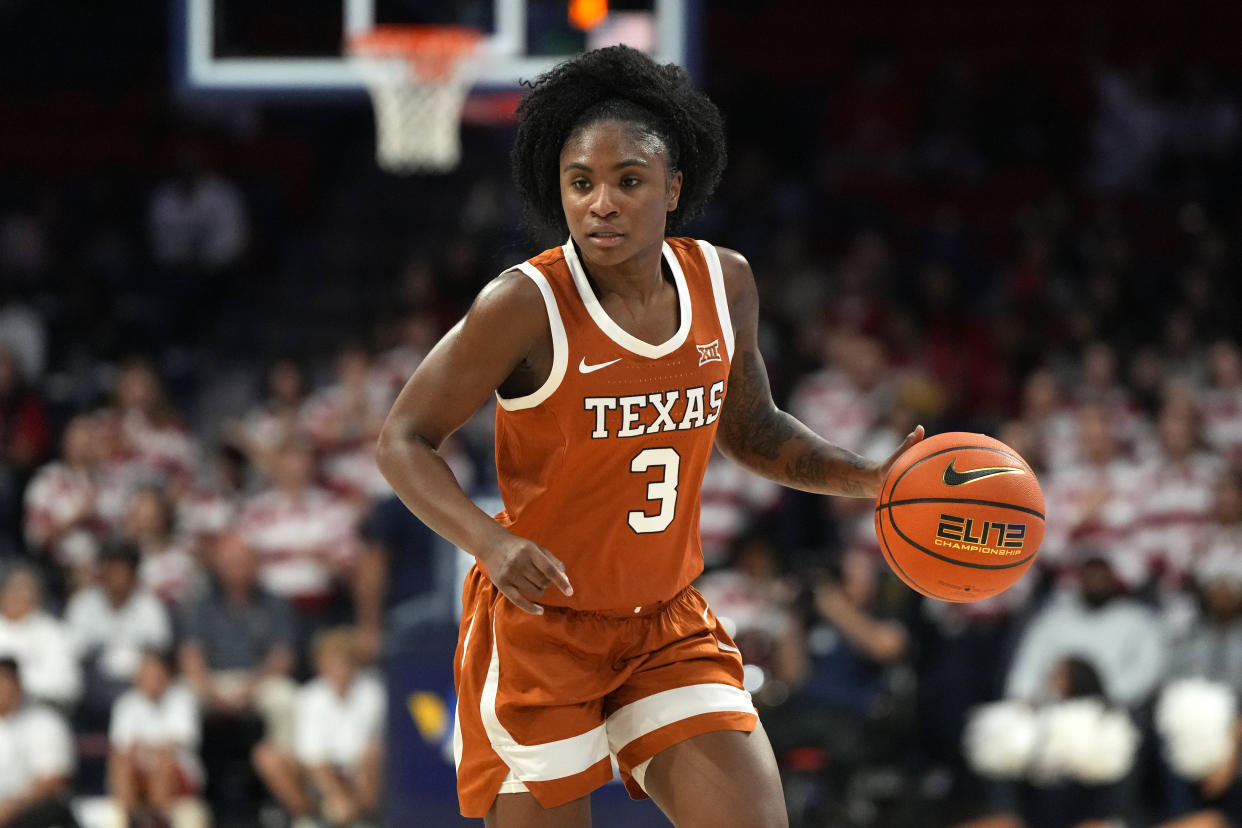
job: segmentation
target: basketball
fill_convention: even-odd
[[[875,511],[875,530],[887,563],[906,584],[926,596],[949,602],[973,602],[996,595],[1015,583],[1034,561],[1044,533],[1044,498],[1033,470],[1017,452],[996,439],[977,433],[951,432],[928,437],[898,457],[883,483]]]

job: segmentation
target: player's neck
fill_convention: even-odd
[[[642,302],[661,294],[670,280],[665,271],[661,245],[657,245],[630,258],[614,264],[607,264],[590,261],[579,247],[578,254],[584,270],[597,296],[601,301],[610,296],[616,296],[627,300]]]

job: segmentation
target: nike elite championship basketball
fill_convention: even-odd
[[[950,432],[927,438],[902,455],[888,473],[877,502],[874,525],[884,556],[895,573],[911,587],[929,597],[952,602],[972,602],[996,595],[1017,581],[1033,562],[1044,533],[1044,498],[1033,471],[1018,453],[1000,441],[981,434]]]

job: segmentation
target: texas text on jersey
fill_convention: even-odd
[[[664,262],[678,294],[678,328],[670,339],[657,345],[635,338],[610,319],[595,295],[572,243],[547,251],[518,267],[537,284],[544,298],[553,342],[553,367],[545,384],[528,396],[498,401],[496,445],[498,482],[506,508],[497,519],[515,533],[543,545],[564,562],[575,589],[570,598],[549,589],[539,601],[583,610],[647,606],[672,598],[702,571],[698,491],[713,445],[726,390],[734,339],[719,260],[712,244],[674,237],[664,243]]]

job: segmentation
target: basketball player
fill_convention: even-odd
[[[823,494],[873,498],[891,461],[871,463],[822,439],[774,405],[757,343],[757,293],[750,266],[739,253],[687,238],[665,238],[669,228],[703,209],[726,162],[719,111],[675,65],[659,66],[638,51],[615,47],[582,54],[541,76],[521,104],[513,157],[517,183],[531,218],[559,229],[568,241],[509,270],[484,288],[466,315],[427,356],[400,394],[379,437],[379,466],[405,503],[434,530],[478,558],[464,588],[464,610],[456,659],[458,789],[462,813],[495,826],[588,826],[589,792],[610,779],[613,755],[632,796],[650,796],[677,826],[783,826],[786,820],[776,763],[743,684],[739,653],[691,582],[703,569],[698,530],[700,484],[713,444],[743,467],[783,484]],[[461,490],[436,448],[496,392],[496,462],[505,510],[494,519],[476,508]],[[898,451],[922,439],[919,427]]]

